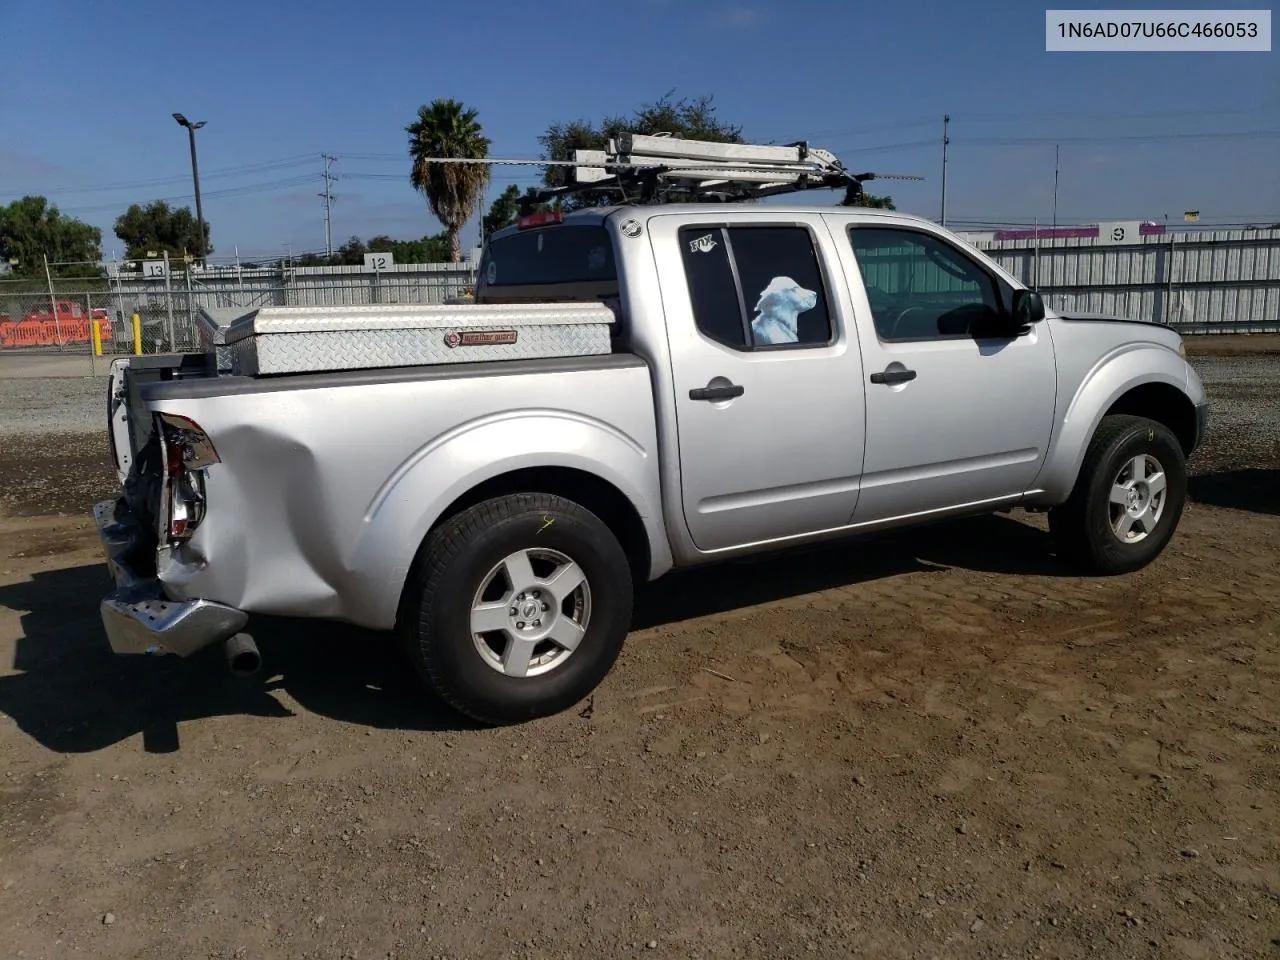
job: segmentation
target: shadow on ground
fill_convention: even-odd
[[[1280,468],[1246,468],[1242,469],[1189,477],[1188,482],[1188,493],[1192,500],[1199,503],[1272,515],[1280,515]]]
[[[110,585],[103,568],[96,564],[35,574],[31,581],[0,587],[0,604],[22,612],[23,637],[17,643],[14,676],[0,677],[0,709],[46,748],[67,753],[94,751],[140,734],[147,752],[170,752],[180,749],[179,723],[222,714],[285,718],[293,714],[273,693],[282,690],[308,711],[345,722],[392,729],[424,730],[471,729],[472,725],[427,694],[391,636],[330,622],[258,618],[250,626],[266,663],[258,677],[243,681],[227,673],[220,645],[187,660],[116,656],[108,649],[98,614],[98,601]],[[672,575],[638,590],[634,628],[640,629],[831,588],[916,571],[958,567],[995,573],[1062,575],[1046,534],[1010,518],[991,516],[896,534],[860,539]]]

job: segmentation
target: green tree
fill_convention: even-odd
[[[326,263],[337,265],[361,265],[365,253],[382,252],[392,253],[396,263],[438,263],[449,262],[451,254],[449,235],[446,230],[434,235],[427,235],[415,240],[397,240],[385,235],[377,235],[365,241],[355,235],[336,250],[332,260],[317,256],[310,262],[298,261],[300,265],[322,265]]]
[[[72,264],[57,271],[62,276],[96,276],[102,274],[98,262],[101,258],[101,230],[70,217],[65,216],[43,196],[29,195],[0,208],[0,258],[11,263],[16,276],[33,276],[43,274],[45,256],[52,263]]]
[[[159,255],[167,251],[171,260],[181,261],[186,254],[198,259],[201,253],[200,234],[197,222],[189,207],[171,208],[165,200],[157,200],[145,205],[133,204],[114,222],[114,232],[126,245],[126,259],[147,259],[152,253]],[[205,221],[203,253],[207,256],[214,249],[209,242],[210,225]]]
[[[518,215],[518,203],[520,196],[519,187],[513,184],[508,186],[494,201],[483,218],[481,239],[482,243],[494,233],[517,221]]]
[[[853,206],[893,210],[897,209],[891,196],[880,196],[869,194],[863,194],[858,202],[846,204],[842,199],[839,205],[846,206]]]
[[[520,206],[521,192],[517,186],[511,184],[494,200],[482,222],[482,244],[494,233],[516,222],[520,215]],[[531,212],[543,212],[552,209],[552,205],[545,203],[534,203],[531,208]],[[524,192],[524,197],[529,197],[536,193],[538,188],[529,186]]]
[[[388,252],[392,254],[396,263],[438,263],[449,262],[451,253],[449,234],[445,231],[434,235],[427,235],[415,240],[396,240],[383,234],[372,238],[367,242],[367,251],[372,252]]]
[[[640,106],[629,116],[606,117],[597,125],[585,120],[552,124],[539,139],[544,151],[543,160],[572,161],[576,149],[604,150],[608,140],[625,132],[648,134],[667,133],[674,137],[719,142],[742,143],[742,127],[721,121],[715,114],[715,107],[710,96],[673,100],[671,91],[654,102]],[[623,196],[613,191],[596,191],[584,196],[563,198],[564,209],[569,209],[622,202]],[[573,183],[573,168],[549,167],[544,175],[544,185],[551,189]]]
[[[410,180],[413,186],[424,194],[431,210],[444,226],[448,236],[451,262],[461,262],[460,231],[472,215],[490,180],[488,164],[431,162],[445,158],[460,159],[486,159],[489,154],[490,141],[477,121],[478,112],[453,99],[437,99],[418,109],[417,119],[404,128],[409,136],[409,152],[412,162]]]

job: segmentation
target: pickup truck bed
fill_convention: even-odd
[[[422,537],[442,509],[496,476],[514,471],[559,468],[597,477],[624,492],[647,527],[645,537],[661,543],[656,431],[648,366],[636,355],[620,354],[303,374],[266,378],[227,376],[153,380],[136,388],[141,410],[190,418],[214,439],[219,460],[238,469],[207,471],[203,496],[235,524],[201,524],[188,541],[162,553],[155,572],[172,600],[218,597],[222,603],[261,614],[333,618],[376,629],[392,629],[401,587]],[[159,486],[139,480],[133,512],[153,522],[160,505]],[[670,565],[661,554],[649,562]]]

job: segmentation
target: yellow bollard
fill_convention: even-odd
[[[92,322],[92,336],[94,356],[102,356],[101,320],[94,319]]]
[[[142,336],[141,323],[139,314],[135,312],[132,316],[132,324],[134,344],[134,351],[135,355],[142,355]]]

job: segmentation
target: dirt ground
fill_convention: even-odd
[[[1216,405],[1208,447],[1193,460],[1192,501],[1170,550],[1147,571],[1113,580],[1071,577],[1054,560],[1041,517],[1013,513],[671,577],[641,591],[635,631],[616,668],[590,701],[560,716],[515,728],[477,730],[427,699],[386,638],[334,625],[273,621],[254,625],[268,668],[248,684],[228,676],[216,650],[190,661],[126,659],[108,653],[96,609],[108,581],[84,511],[112,486],[99,436],[0,437],[0,952],[4,957],[299,958],[477,957],[1280,958],[1280,358],[1198,360]]]

